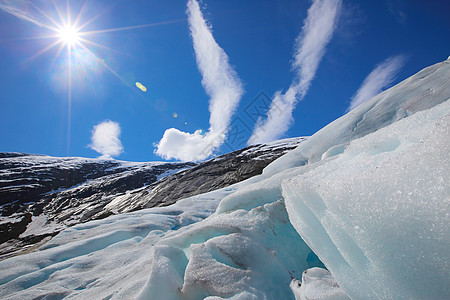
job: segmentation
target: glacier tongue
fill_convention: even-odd
[[[343,153],[308,172],[286,180],[282,184],[283,194],[291,222],[303,238],[322,260],[352,299],[447,299],[450,294],[450,278],[449,273],[450,251],[449,225],[450,197],[449,181],[450,175],[449,156],[450,100],[442,104],[399,121],[376,132],[351,142]]]

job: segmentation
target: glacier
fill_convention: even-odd
[[[427,68],[377,96],[327,126],[302,143],[295,149],[268,165],[262,174],[225,188],[181,200],[170,206],[143,210],[76,225],[63,231],[35,252],[0,261],[0,298],[5,299],[65,298],[95,299],[331,299],[448,299],[450,294],[449,258],[450,240],[449,231],[450,192],[449,181],[450,61],[448,60]]]
[[[448,180],[450,176],[449,155],[450,103],[448,101],[429,110],[420,112],[358,140],[352,141],[341,155],[307,173],[285,180],[282,184],[282,190],[291,222],[306,242],[317,254],[352,299],[448,299],[450,292],[449,262],[450,258],[449,218],[450,206],[450,192]]]
[[[316,299],[327,300],[348,300],[350,299],[343,289],[339,285],[329,271],[322,268],[315,267],[304,271],[302,275],[302,280],[293,279],[290,285],[290,287],[294,294],[296,300],[312,300]]]

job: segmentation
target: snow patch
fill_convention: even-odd
[[[57,232],[64,228],[63,225],[52,222],[48,222],[47,218],[44,214],[39,216],[32,216],[32,220],[28,225],[26,229],[26,231],[21,234],[20,234],[19,238],[23,238],[27,236],[34,235],[36,236],[50,233]]]

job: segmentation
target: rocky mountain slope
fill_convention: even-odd
[[[306,138],[293,138],[265,145],[252,146],[220,156],[200,164],[190,163],[164,163],[160,162],[136,163],[107,160],[76,158],[57,158],[41,155],[32,155],[20,153],[0,153],[0,255],[31,249],[49,240],[49,238],[68,226],[104,218],[114,214],[138,210],[144,208],[169,205],[182,198],[203,193],[224,187],[261,173],[265,166],[296,146]]]
[[[45,238],[54,235],[66,226],[89,220],[102,218],[101,208],[115,197],[129,190],[146,186],[157,181],[162,177],[196,165],[192,163],[135,163],[107,160],[91,159],[71,157],[67,158],[58,158],[41,155],[33,155],[21,153],[0,153],[0,254],[8,253],[39,242]]]
[[[300,143],[306,140],[305,136],[280,140],[262,145],[253,145],[212,159],[202,163],[194,167],[164,178],[145,188],[129,192],[124,195],[118,197],[105,207],[106,213],[113,213],[134,211],[140,209],[173,204],[178,200],[216,190],[247,179],[262,173],[263,169],[270,163],[281,156],[297,147]]]

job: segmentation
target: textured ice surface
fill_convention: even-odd
[[[84,299],[101,299],[109,296],[118,299],[134,299],[146,282],[157,248],[153,246],[172,232],[196,222],[202,220],[213,213],[219,200],[228,194],[234,192],[234,187],[184,199],[169,207],[155,208],[110,217],[103,220],[93,221],[68,228],[42,247],[37,252],[10,258],[0,262],[0,299],[35,299],[36,297],[51,296],[57,299],[64,297],[74,297]],[[171,261],[175,262],[175,256],[171,256]]]
[[[450,253],[450,227],[449,223],[450,201],[450,148],[450,100],[430,109],[416,114],[350,143],[342,154],[308,172],[282,182],[283,193],[291,222],[304,239],[319,256],[340,284],[353,299],[448,299],[450,295],[450,275],[449,271]]]
[[[160,243],[167,245],[158,252],[147,283],[141,294],[139,299],[202,299],[209,296],[222,297],[210,299],[221,299],[235,296],[239,299],[292,299],[293,295],[288,287],[292,277],[299,276],[306,267],[306,257],[311,251],[302,240],[289,222],[284,205],[280,200],[248,210],[241,209],[225,213],[213,215],[202,222],[175,233]],[[175,251],[182,260],[187,261],[187,265],[180,271],[176,270],[179,264],[174,264],[170,258]],[[160,285],[161,278],[167,278],[179,284]]]
[[[292,151],[267,166],[264,170],[263,174],[268,177],[279,172],[293,167],[300,166],[319,161],[325,153],[329,151],[325,156],[329,156],[338,153],[352,140],[366,135],[415,113],[432,107],[450,98],[450,59],[426,68],[421,71],[359,106],[344,116],[331,123],[319,131]]]
[[[301,283],[298,279],[293,279],[291,282],[290,287],[294,294],[296,300],[351,300],[339,286],[329,271],[316,267],[303,271]]]

